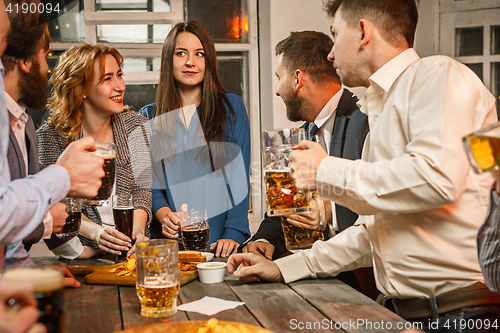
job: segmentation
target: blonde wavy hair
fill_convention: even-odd
[[[50,80],[52,88],[50,97],[48,101],[49,116],[46,123],[54,127],[57,132],[65,138],[68,145],[79,134],[82,124],[82,114],[83,96],[89,93],[94,81],[94,62],[98,60],[101,74],[98,85],[104,81],[105,61],[106,55],[110,55],[114,57],[121,69],[123,66],[123,58],[119,52],[114,48],[102,45],[93,45],[86,43],[81,43],[72,47],[61,55],[56,66],[53,71]],[[128,106],[124,106],[124,110],[129,110]]]

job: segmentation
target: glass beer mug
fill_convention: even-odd
[[[489,171],[499,170],[500,166],[500,122],[491,126],[479,130],[463,138],[464,146],[471,165],[475,172],[478,173]]]
[[[141,315],[146,317],[159,318],[174,315],[177,311],[177,298],[180,288],[178,254],[178,244],[177,240],[156,239],[145,242],[140,242],[136,244],[136,289],[141,305]]]
[[[311,201],[316,200],[317,204],[322,206],[319,199],[319,194],[315,191],[306,192],[296,188],[292,181],[289,157],[290,153],[296,145],[306,138],[306,134],[304,128],[288,128],[266,131],[262,132],[262,146],[266,191],[267,216],[281,216],[281,221],[285,239],[287,250],[303,249],[311,247],[316,240],[324,240],[322,229],[318,230],[313,230],[294,226],[287,222],[286,215],[308,212],[312,212]],[[324,225],[324,214],[320,214],[321,218],[321,225]]]

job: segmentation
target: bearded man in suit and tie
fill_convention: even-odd
[[[307,132],[309,140],[319,142],[330,155],[354,160],[360,158],[364,140],[369,130],[367,116],[360,112],[356,104],[358,100],[348,89],[342,89],[339,77],[327,57],[333,45],[332,40],[324,33],[313,31],[293,32],[276,45],[275,52],[278,59],[276,74],[278,81],[275,91],[277,96],[281,97],[286,106],[286,117],[292,121],[307,121],[303,126]],[[286,249],[280,218],[266,216],[255,235],[241,247],[241,251],[262,255],[271,261],[292,253]],[[329,201],[325,202],[326,220],[324,232],[325,240],[330,238],[352,225],[357,220],[358,215],[346,208]],[[288,216],[288,222],[301,227],[318,230],[320,222],[318,208],[314,204],[314,211],[310,213],[292,215]],[[356,280],[352,275],[338,277],[359,290]]]

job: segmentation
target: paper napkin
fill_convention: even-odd
[[[212,297],[205,296],[205,297],[197,301],[192,302],[183,304],[177,307],[179,310],[184,311],[195,312],[210,316],[223,311],[236,308],[237,306],[244,305],[244,302],[240,302],[230,301]]]

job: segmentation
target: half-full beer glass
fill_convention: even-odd
[[[94,154],[104,159],[104,164],[103,168],[106,175],[102,179],[102,183],[100,188],[99,188],[97,196],[91,200],[87,200],[83,203],[86,205],[90,205],[101,206],[107,203],[112,193],[115,180],[115,171],[116,149],[116,145],[112,143],[95,142],[96,151],[90,153]]]
[[[176,240],[156,239],[145,242],[140,242],[136,244],[136,289],[141,305],[141,315],[147,317],[152,317],[156,318],[169,316],[177,313],[177,298],[180,287],[179,276],[178,253],[178,244]]]
[[[291,172],[289,159],[289,155],[293,148],[302,140],[306,138],[305,130],[302,128],[287,128],[262,132],[262,147],[266,188],[266,203],[268,216],[278,216],[312,211],[310,204],[311,194],[295,188],[291,176]]]
[[[489,171],[499,170],[500,166],[500,123],[484,128],[465,137],[463,139],[464,146],[471,165],[475,172],[478,173]]]
[[[71,238],[77,235],[79,231],[81,223],[81,199],[67,197],[60,201],[66,205],[66,212],[68,213],[68,217],[66,219],[66,223],[61,232],[54,234],[59,238]]]
[[[181,211],[178,213],[180,220],[181,232],[181,236],[184,247],[187,250],[200,251],[204,251],[207,249],[209,238],[209,222],[206,208],[197,210],[193,209],[189,209],[188,211]]]

